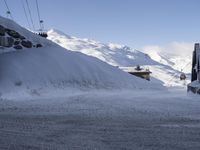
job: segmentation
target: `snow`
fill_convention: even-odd
[[[129,88],[133,89],[148,88],[157,88],[156,86],[148,82],[124,72],[117,68],[109,65],[107,63],[103,62],[96,58],[89,56],[83,54],[78,52],[73,52],[65,49],[50,41],[40,37],[21,27],[14,22],[10,20],[1,17],[0,20],[3,26],[9,28],[18,32],[27,38],[31,41],[36,41],[41,43],[45,47],[39,48],[24,49],[24,50],[7,53],[2,53],[0,56],[0,64],[1,72],[0,89],[2,98],[9,97],[28,97],[34,95],[38,95],[58,89],[67,89],[73,88],[82,89],[87,88],[94,89],[92,88],[101,89],[112,89]]]
[[[134,67],[138,65],[142,66],[147,69],[149,68],[152,73],[151,76],[153,77],[150,83],[158,83],[168,87],[174,86],[185,87],[190,81],[190,74],[187,74],[187,78],[186,82],[180,81],[179,77],[181,73],[180,67],[181,69],[184,65],[186,70],[190,70],[190,63],[186,67],[184,60],[188,64],[188,59],[183,60],[181,56],[180,59],[173,57],[168,58],[168,55],[163,56],[153,50],[148,52],[147,54],[124,45],[115,44],[111,43],[107,44],[102,43],[92,40],[87,40],[69,36],[57,30],[53,29],[48,32],[49,37],[47,38],[51,40],[59,45],[72,51],[77,51],[97,58],[109,64],[114,66],[127,67]],[[180,64],[178,66],[174,64]],[[188,73],[188,71],[185,72]]]
[[[72,51],[65,49],[22,28],[15,23],[0,16],[0,23],[7,27],[14,29],[24,36],[29,37],[30,41],[39,41],[45,46],[42,48],[35,48],[0,54],[0,150],[15,149],[42,149],[46,150],[55,149],[64,150],[68,149],[73,150],[93,149],[98,150],[119,150],[126,149],[149,150],[161,149],[166,150],[189,149],[198,150],[200,146],[200,96],[187,94],[186,89],[174,87],[167,89],[161,86],[164,82],[173,80],[172,84],[181,84],[176,79],[172,78],[177,71],[171,67],[157,62],[153,60],[147,55],[123,45],[113,44],[106,45],[92,40],[84,39],[79,39],[53,32],[55,40],[61,40],[60,44],[67,44]],[[126,65],[130,66],[142,63],[144,67],[149,67],[153,74],[152,82],[149,82],[128,74],[119,69],[97,59],[97,55],[103,59],[110,60],[108,63],[121,66]],[[87,52],[93,56],[88,56],[79,52],[73,52],[75,51]]]
[[[69,149],[74,150],[89,149],[110,150],[133,149],[149,150],[160,149],[168,150],[187,149],[198,149],[200,146],[199,140],[200,130],[200,101],[199,96],[187,95],[185,91],[175,89],[171,91],[134,90],[132,91],[124,90],[108,91],[104,90],[76,91],[76,93],[61,95],[57,97],[41,98],[28,99],[21,101],[16,101],[13,99],[0,101],[0,147],[2,150],[7,149],[57,149],[62,150]]]
[[[60,31],[53,29],[48,32],[49,37],[47,38],[51,40],[65,48],[73,51],[77,51],[88,55],[96,57],[114,66],[125,66],[141,64],[142,65],[153,64],[157,64],[157,62],[153,61],[149,56],[143,53],[136,50],[134,50],[126,46],[117,44],[111,44],[113,43],[108,44],[104,44],[93,40],[89,40],[81,39],[74,37],[69,37],[71,36],[65,34]]]
[[[197,88],[197,90],[200,89],[200,85],[199,81],[195,80],[197,81],[194,81],[189,84],[188,85],[192,87]]]
[[[169,50],[167,50],[171,52],[170,54],[168,51],[168,53],[164,51],[165,52],[157,50],[155,47],[150,48],[152,47],[148,48],[141,51],[148,53],[149,56],[154,60],[161,63],[162,64],[170,66],[174,69],[177,70],[181,71],[188,74],[191,73],[192,65],[192,50],[191,48],[191,53],[190,55],[186,54],[183,53],[185,52],[180,52],[178,55],[175,51],[174,53]],[[153,49],[154,48],[156,49]]]

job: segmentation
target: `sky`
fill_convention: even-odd
[[[54,28],[59,30],[69,35],[81,38],[88,38],[107,43],[112,42],[127,45],[136,49],[149,46],[158,46],[162,48],[167,47],[171,44],[177,43],[190,44],[190,48],[194,42],[199,42],[200,26],[200,18],[199,20],[200,12],[200,0],[38,0],[41,18],[45,21],[44,25],[47,30]],[[22,6],[22,1],[25,3],[25,0],[10,0],[6,0],[13,16],[14,20],[21,25],[28,28],[28,24]],[[33,18],[34,25],[36,29],[39,29],[35,0],[28,0]],[[6,8],[3,0],[0,0],[0,15],[5,17]]]

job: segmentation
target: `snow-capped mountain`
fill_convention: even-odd
[[[146,54],[136,50],[131,49],[131,48],[124,45],[114,44],[113,43],[107,44],[101,43],[93,40],[76,38],[77,37],[69,37],[71,36],[65,34],[60,31],[53,29],[48,32],[49,37],[47,38],[65,48],[73,51],[77,51],[88,55],[96,57],[102,60],[103,61],[108,63],[114,66],[134,66],[139,64],[142,65],[154,65],[159,64],[153,60]]]
[[[109,43],[111,44],[106,44],[92,40],[86,39],[82,39],[70,36],[65,34],[60,31],[53,29],[48,32],[48,39],[58,44],[63,47],[72,51],[75,51],[83,53],[97,58],[105,62],[111,64],[109,65],[124,67],[132,67],[138,65],[140,65],[146,68],[149,68],[152,72],[152,81],[161,83],[162,84],[168,86],[185,86],[189,81],[189,76],[188,74],[188,79],[186,82],[180,81],[179,77],[181,73],[180,71],[175,68],[172,67],[174,63],[173,60],[168,60],[168,58],[163,56],[163,57],[158,54],[152,59],[153,58],[149,57],[154,55],[149,55],[140,51],[132,49],[130,47],[122,45]]]
[[[6,41],[9,32],[15,33],[12,38],[13,40],[11,46],[14,41],[20,41],[15,44],[24,48],[22,49],[15,49],[11,47],[9,48],[1,46],[0,63],[0,73],[1,71],[0,80],[0,86],[1,96],[16,94],[22,94],[27,95],[27,93],[35,95],[41,95],[43,90],[50,93],[50,89],[56,90],[54,89],[77,88],[115,88],[129,88],[133,89],[138,88],[149,88],[153,85],[139,78],[132,76],[122,71],[116,67],[114,67],[96,58],[88,56],[84,54],[70,51],[63,48],[58,45],[27,30],[23,28],[11,20],[0,17],[1,33],[3,33],[5,38],[2,39]],[[23,42],[26,38],[31,43],[39,42],[43,47],[35,47],[31,45],[27,48],[23,46]],[[21,41],[17,38],[14,37],[18,34],[24,38]],[[9,49],[11,51],[6,51]]]

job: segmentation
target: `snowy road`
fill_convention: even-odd
[[[176,92],[166,91],[117,91],[107,92],[103,91],[99,92],[82,92],[69,96],[63,96],[59,98],[26,100],[27,101],[0,100],[0,150],[69,150],[144,150],[181,150],[185,149],[200,150],[200,97],[188,95],[181,90]]]

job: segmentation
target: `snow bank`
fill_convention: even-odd
[[[31,41],[39,41],[45,46],[41,48],[32,48],[14,52],[6,53],[0,55],[0,90],[2,95],[8,95],[12,93],[14,95],[20,94],[25,96],[27,93],[34,95],[40,95],[42,90],[48,92],[48,90],[71,88],[101,88],[105,89],[128,88],[134,89],[147,88],[156,88],[156,86],[151,84],[146,81],[136,77],[128,74],[122,71],[115,67],[108,65],[107,63],[103,62],[96,58],[88,56],[78,52],[67,51],[67,50],[51,42],[32,33],[21,27],[12,21],[1,17],[0,22],[3,26],[8,27],[18,32],[23,35]]]

